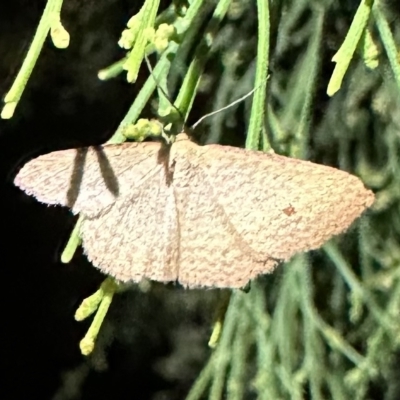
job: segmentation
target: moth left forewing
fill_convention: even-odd
[[[80,156],[76,148],[68,150],[58,151],[40,156],[30,161],[23,166],[14,179],[14,184],[28,194],[33,196],[40,202],[50,205],[61,205],[68,206],[68,191],[70,187],[70,180],[73,174],[74,164]]]
[[[340,170],[308,162],[275,155],[216,145],[201,147],[202,168],[208,182],[211,186],[216,199],[237,231],[259,257],[267,255],[277,259],[287,260],[295,253],[317,248],[331,237],[344,231],[373,201],[373,193],[367,190],[359,179]]]
[[[88,216],[94,216],[113,203],[120,197],[129,196],[131,187],[140,184],[154,168],[162,168],[159,164],[159,153],[162,146],[158,143],[126,143],[119,145],[107,145],[94,147],[66,150],[54,152],[38,157],[25,164],[15,178],[14,183],[28,194],[34,196],[41,202],[51,205],[60,205],[70,207],[74,213],[82,212]]]

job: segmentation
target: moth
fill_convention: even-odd
[[[189,288],[201,287],[240,288],[259,275],[272,272],[279,263],[290,259],[294,254],[319,248],[330,238],[346,230],[374,200],[374,194],[365,188],[360,179],[343,171],[326,166],[278,155],[219,145],[198,146],[182,132],[171,146],[158,142],[128,143],[59,151],[41,156],[25,164],[15,178],[14,184],[44,204],[68,206],[74,214],[80,213],[84,216],[80,231],[84,251],[91,263],[105,273],[123,282],[138,282],[144,278],[162,282],[176,281]]]

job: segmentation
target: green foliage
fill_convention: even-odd
[[[176,1],[160,13],[158,0],[146,0],[139,14],[133,16],[119,43],[128,50],[125,58],[98,73],[101,80],[110,79],[127,70],[127,81],[135,81],[139,67],[146,56],[156,53],[157,63],[110,141],[119,144],[133,132],[142,138],[139,118],[146,104],[155,97],[158,117],[175,131],[182,127],[176,110],[187,120],[199,90],[209,98],[203,112],[221,108],[255,87],[254,99],[250,108],[246,100],[244,115],[238,116],[238,106],[207,120],[207,134],[202,137],[204,143],[232,141],[231,132],[237,130],[237,119],[244,119],[248,128],[246,144],[250,149],[261,148],[300,158],[312,157],[321,162],[329,162],[359,175],[376,193],[377,199],[373,208],[354,229],[343,237],[330,242],[319,252],[312,255],[300,255],[271,275],[254,282],[249,293],[233,292],[225,317],[221,336],[207,363],[190,390],[187,399],[242,399],[255,397],[261,399],[366,399],[371,385],[387,385],[392,367],[390,360],[400,343],[400,217],[399,112],[400,104],[399,19],[391,21],[382,1],[361,0],[357,10],[347,10],[348,21],[337,21],[344,2],[329,0],[284,0],[272,1],[258,0],[256,14],[250,0],[190,1],[188,5]],[[2,117],[10,118],[23,90],[50,27],[49,12],[62,3],[49,0],[40,25],[40,40],[35,37],[29,53],[14,85],[6,97]],[[99,318],[104,316],[116,288],[108,279],[96,295],[92,311],[100,304]],[[325,54],[337,50],[332,59],[335,64],[332,76],[326,75]],[[80,239],[76,230],[65,259],[69,260]],[[173,107],[165,97],[177,92]],[[91,336],[91,346],[100,327],[96,318],[96,334]],[[335,24],[348,27],[338,32]]]
[[[9,91],[5,96],[4,100],[5,104],[1,113],[1,118],[6,119],[12,118],[13,114],[27,83],[35,65],[48,33],[50,34],[54,46],[61,49],[67,48],[69,44],[69,35],[61,23],[60,18],[60,14],[63,0],[48,0],[44,11],[31,45],[20,70],[12,86]]]

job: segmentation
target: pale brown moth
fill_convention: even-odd
[[[280,261],[289,260],[294,254],[318,248],[334,235],[341,234],[374,200],[374,194],[365,188],[361,180],[343,171],[314,163],[272,154],[219,145],[200,146],[189,140],[186,134],[179,134],[175,142],[169,147],[159,142],[129,143],[60,151],[41,156],[27,163],[16,176],[14,183],[28,194],[49,205],[63,205],[84,216],[80,232],[85,253],[94,266],[121,281],[137,282],[145,278],[163,282],[178,281],[186,287],[242,287],[258,275],[272,272]]]

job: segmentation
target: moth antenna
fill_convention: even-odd
[[[258,89],[265,84],[264,80],[260,85],[254,88],[249,92],[243,96],[229,104],[219,109],[205,115],[200,118],[190,129],[193,130],[205,119],[218,113],[226,110],[243,101],[254,93]],[[157,78],[154,74],[153,69],[147,55],[145,55],[145,61],[150,73],[155,81],[158,88],[160,90],[171,105],[178,113],[183,121],[184,118],[181,112],[174,104],[168,95],[161,86]],[[184,123],[181,130],[182,133],[184,130]],[[268,75],[267,81],[269,77]]]
[[[199,119],[196,123],[192,125],[191,129],[194,129],[205,119],[220,112],[224,111],[237,104],[244,100],[248,97],[250,96],[263,85],[265,84],[265,81],[258,86],[254,88],[249,92],[243,96],[229,104],[228,105],[221,108],[210,113],[206,114]],[[269,78],[268,76],[267,79]]]
[[[183,121],[184,119],[184,118],[180,110],[175,106],[173,102],[170,98],[169,96],[164,90],[160,84],[157,77],[155,75],[153,71],[153,69],[147,55],[145,55],[145,61],[149,70],[149,71],[155,82],[158,88],[162,93],[170,104],[177,112]],[[183,130],[183,126],[181,130],[182,132]]]

